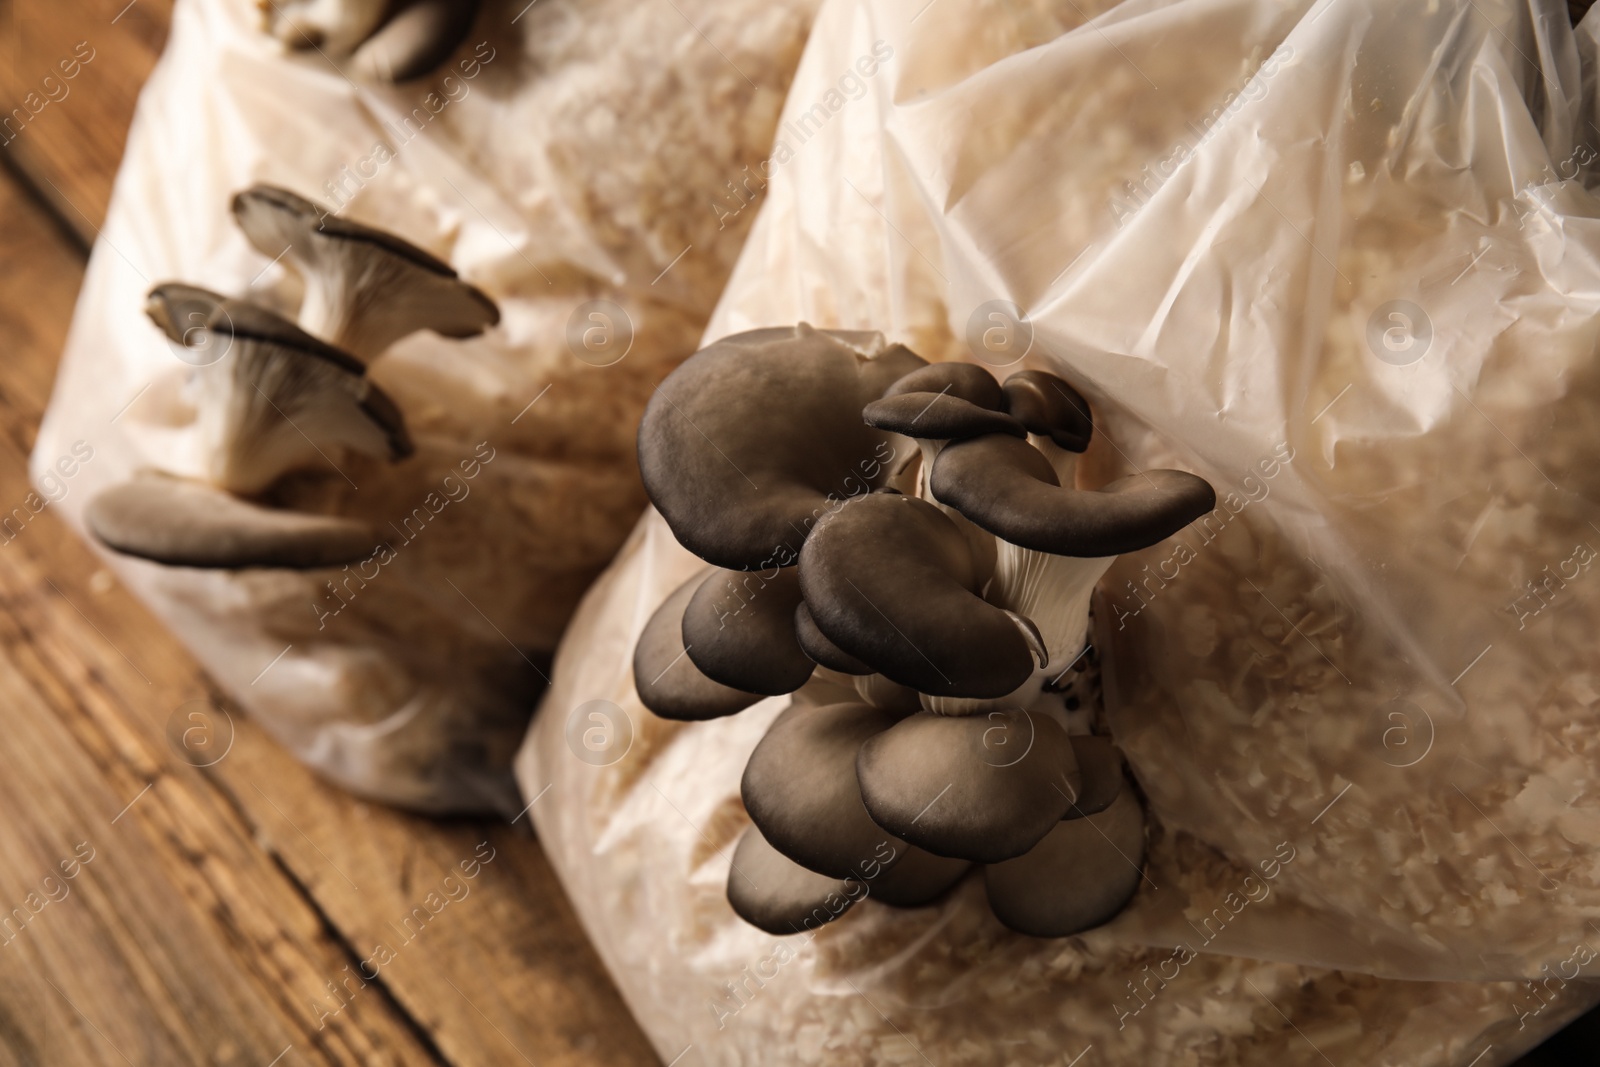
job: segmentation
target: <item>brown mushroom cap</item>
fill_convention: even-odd
[[[1124,761],[1120,752],[1109,738],[1098,736],[1072,735],[1070,739],[1081,777],[1079,790],[1066,816],[1067,819],[1080,818],[1099,813],[1111,806],[1124,789]]]
[[[633,654],[634,685],[642,703],[660,718],[681,721],[699,721],[732,715],[762,700],[762,695],[733,689],[707,678],[684,652],[682,619],[689,602],[711,571],[708,567],[690,578],[663,601],[641,632]]]
[[[930,502],[897,494],[878,493],[850,501],[820,521],[801,551],[800,581],[806,604],[819,630],[837,647],[894,681],[926,693],[944,696],[999,697],[1014,691],[1030,678],[1044,647],[1032,625],[978,597],[978,581],[969,545],[955,524]]]
[[[795,568],[784,568],[773,573],[715,570],[700,584],[682,615],[683,642],[690,658],[709,679],[734,688],[765,695],[792,693],[807,681],[816,665],[800,646],[795,630],[795,611],[802,600]]]
[[[1191,473],[1158,469],[1120,479],[1094,492],[1062,487],[1049,461],[1025,440],[993,434],[946,445],[934,462],[930,484],[934,497],[959,511],[978,526],[1015,545],[1055,555],[1089,557],[1117,555],[1149,547],[1215,508],[1215,492],[1207,482]]]
[[[471,29],[482,0],[410,0],[354,51],[352,69],[358,76],[398,84],[424,76],[442,64],[462,42]]]
[[[1124,787],[1110,807],[1097,814],[1060,823],[1024,856],[986,867],[984,873],[989,905],[998,919],[1013,931],[1036,937],[1053,938],[1073,935],[1110,921],[1128,904],[1138,888],[1145,854],[1144,814],[1133,791]]]
[[[84,514],[87,527],[96,538],[117,552],[172,566],[219,569],[270,568],[308,569],[337,566],[367,558],[377,550],[382,540],[370,525],[354,519],[265,508],[197,482],[148,473],[104,491],[90,501]]]
[[[972,866],[967,860],[937,856],[909,845],[902,845],[903,854],[890,869],[868,883],[869,896],[880,903],[899,908],[912,908],[925,906],[937,900],[950,890]]]
[[[802,324],[792,329],[765,329],[726,337],[690,357],[661,384],[645,410],[638,433],[639,468],[650,497],[680,542],[703,560],[728,569],[749,570],[792,565],[813,524],[839,501],[879,486],[897,465],[895,438],[861,423],[861,408],[921,360],[902,346],[891,346],[871,359],[859,353],[859,336],[819,331]]]
[[[1028,852],[1068,811],[1082,788],[1074,752],[1066,731],[1049,715],[1014,710],[960,718],[921,713],[908,717],[862,743],[856,766],[861,795],[871,818],[887,831],[933,854],[993,864]]]
[[[916,369],[895,382],[882,397],[864,406],[862,418],[869,425],[914,438],[952,440],[992,433],[1008,433],[1022,438],[1025,434],[1022,424],[1004,411],[1006,397],[992,375],[976,365],[959,363],[937,363]]]
[[[802,866],[834,878],[864,877],[893,862],[906,846],[873,822],[864,806],[855,771],[858,751],[866,740],[894,725],[898,717],[865,704],[847,703],[819,707],[795,703],[776,720],[751,755],[742,777],[741,794],[747,811],[771,846]]]
[[[779,936],[806,932],[839,918],[864,895],[864,887],[858,881],[833,879],[799,866],[770,845],[754,825],[745,831],[734,851],[726,888],[727,900],[741,919],[768,933]]]
[[[451,266],[395,235],[340,218],[313,202],[279,187],[257,185],[234,196],[233,211],[237,223],[257,250],[270,257],[284,256],[304,277],[308,285],[300,319],[309,329],[368,363],[400,339],[423,328],[451,338],[474,337],[499,321],[499,309],[483,292],[462,281]]]
[[[1086,450],[1092,437],[1093,425],[1090,406],[1079,393],[1058,376],[1043,371],[1025,370],[1009,376],[1003,386],[1006,410],[1031,433],[1048,438],[1057,446],[1067,451],[1080,453]]]
[[[866,675],[874,673],[872,668],[841,650],[818,629],[809,609],[802,600],[795,610],[795,631],[798,642],[809,658],[827,669],[850,675]]]

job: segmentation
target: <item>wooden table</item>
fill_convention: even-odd
[[[234,745],[214,767],[195,769],[166,739],[168,720],[191,699],[223,699],[190,656],[47,509],[9,540],[0,532],[0,989],[0,1065],[168,1065],[431,1064],[645,1065],[658,1062],[606,976],[534,840],[503,823],[421,820],[355,800],[319,782],[233,707]],[[162,45],[173,0],[0,0],[0,107],[9,115],[82,40],[96,51],[66,96],[0,134],[0,510],[21,504],[29,491],[25,466],[49,393],[89,251],[104,214],[136,96]],[[465,896],[450,902],[408,941],[404,921],[460,862],[492,854]],[[1594,1019],[1578,1024],[1522,1066],[1597,1061]],[[372,982],[357,972],[379,942],[394,950]]]
[[[0,531],[0,1000],[0,1064],[63,1065],[537,1064],[541,1067],[657,1064],[585,938],[547,862],[528,832],[493,822],[424,820],[353,800],[305,771],[233,707],[234,747],[209,770],[192,768],[166,740],[167,721],[186,701],[221,696],[187,653],[47,509],[10,539]],[[172,0],[0,0],[0,107],[38,107],[46,75],[83,40],[95,51],[66,94],[0,134],[0,329],[0,513],[22,503],[29,491],[25,466],[50,390],[90,248],[106,208],[136,96],[164,41]],[[411,941],[405,920],[460,862],[494,857]],[[356,972],[381,941],[395,952],[371,982]]]

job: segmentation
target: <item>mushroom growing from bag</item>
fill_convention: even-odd
[[[984,866],[993,912],[1007,926],[1035,936],[1065,936],[1110,920],[1136,891],[1144,849],[1143,809],[1110,739],[1070,732],[1065,711],[1046,688],[1086,651],[1090,594],[1117,554],[1152,546],[1215,507],[1215,493],[1203,479],[1181,471],[1145,471],[1092,490],[1077,487],[1076,466],[1094,431],[1088,403],[1059,376],[1029,369],[1000,382],[976,364],[932,364],[875,334],[817,330],[803,325],[735,334],[701,350],[663,383],[639,426],[639,463],[649,495],[681,544],[712,565],[669,597],[646,626],[635,656],[635,683],[644,705],[664,717],[698,721],[738,712],[767,696],[798,693],[751,755],[740,791],[754,824],[737,852],[765,877],[730,871],[728,893],[737,914],[773,933],[791,932],[837,918],[862,898],[911,907],[935,900],[975,864]]]
[[[481,0],[258,0],[262,29],[292,51],[316,51],[334,63],[349,57],[349,72],[372,80],[400,83],[422,77],[442,64],[466,37],[481,6]]]
[[[257,186],[234,198],[235,216],[258,247],[265,231],[285,235],[302,249],[297,259],[310,277],[299,326],[263,306],[181,283],[158,284],[149,294],[145,312],[186,363],[195,447],[204,470],[195,478],[148,470],[99,494],[86,509],[86,525],[99,540],[116,551],[170,566],[230,569],[258,567],[308,569],[351,563],[373,555],[384,540],[367,522],[346,517],[285,510],[269,504],[270,491],[284,476],[304,470],[338,468],[334,457],[348,452],[396,463],[414,451],[400,408],[367,377],[366,364],[403,336],[426,326],[451,336],[471,336],[499,319],[493,301],[456,278],[454,271],[394,236],[339,220],[320,231],[306,221],[328,217],[319,206],[276,188]],[[363,359],[336,345],[334,340],[361,344]],[[320,338],[304,326],[315,326],[333,335]]]

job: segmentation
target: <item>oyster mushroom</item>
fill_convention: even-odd
[[[958,717],[917,713],[866,739],[859,747],[856,769],[861,798],[872,820],[883,829],[935,855],[993,864],[1026,853],[1069,813],[1083,786],[1074,748],[1064,729],[1050,715],[1019,710]]]
[[[282,511],[240,498],[262,493],[287,472],[332,462],[325,450],[341,446],[392,461],[410,454],[411,445],[400,413],[389,398],[365,379],[361,365],[266,309],[191,286],[171,283],[154,288],[147,299],[147,315],[171,340],[189,347],[207,346],[214,358],[189,372],[196,388],[199,435],[211,464],[204,482],[148,473],[100,493],[86,508],[86,524],[96,537],[116,551],[168,565],[213,568],[281,567],[302,569],[351,563],[374,552],[382,540],[368,524],[348,518]]]
[[[353,72],[373,79],[397,83],[420,77],[440,65],[465,38],[481,5],[479,0],[360,0],[257,0],[264,30],[290,50],[317,50],[331,60],[354,54]]]
[[[1125,907],[1138,888],[1146,847],[1144,814],[1134,792],[1123,787],[1114,802],[1102,812],[1058,824],[1025,855],[983,869],[988,902],[996,917],[1011,930],[1036,937],[1055,938],[1073,935],[1107,922]]]
[[[648,494],[682,545],[705,561],[732,570],[752,570],[793,564],[812,526],[833,507],[882,484],[898,464],[895,437],[862,423],[860,409],[922,360],[902,346],[884,346],[881,335],[815,330],[805,324],[789,329],[763,329],[726,337],[690,357],[662,383],[645,410],[638,433],[639,468]]]
[[[795,568],[784,568],[769,577],[762,573],[715,571],[702,582],[682,612],[683,643],[689,657],[705,676],[723,685],[765,695],[779,695],[795,691],[810,677],[816,665],[801,646],[795,632],[795,613],[802,597]]]
[[[696,721],[731,715],[762,700],[761,694],[741,691],[714,681],[703,674],[684,650],[683,619],[685,610],[699,588],[713,571],[708,567],[678,587],[657,609],[647,623],[635,647],[633,662],[635,687],[642,703],[659,717],[681,721]]]
[[[160,285],[150,293],[147,312],[172,340],[188,345],[217,344],[225,355],[192,372],[197,389],[200,435],[211,464],[208,480],[220,489],[246,496],[260,493],[288,471],[330,464],[326,449],[340,445],[376,458],[398,461],[413,451],[401,414],[390,398],[366,378],[361,364],[269,310],[244,301],[226,299],[191,285]],[[209,303],[203,329],[184,328]]]
[[[865,895],[864,887],[856,880],[833,879],[792,862],[768,842],[754,825],[746,830],[735,848],[725,893],[735,913],[747,922],[768,933],[779,936],[805,932],[838,919]]]
[[[301,327],[368,364],[401,339],[424,328],[452,339],[473,337],[499,322],[499,309],[484,293],[462,280],[451,266],[395,235],[337,217],[318,204],[279,187],[257,185],[235,195],[231,208],[238,224],[257,251],[272,258],[283,256],[306,281],[306,296],[299,315]]]
[[[352,73],[372,80],[397,84],[420,78],[443,64],[465,39],[475,20],[482,0],[414,0],[403,6],[354,51]]]
[[[148,472],[98,494],[85,509],[85,522],[95,538],[120,553],[172,566],[233,569],[255,567],[306,569],[337,566],[366,558],[376,550],[381,539],[369,523],[347,518],[294,512],[260,506],[196,482]]]
[[[896,724],[896,716],[864,704],[840,704],[818,707],[794,703],[768,729],[746,764],[740,792],[752,820],[773,847],[806,868],[835,878],[863,877],[872,861],[891,866],[906,850],[905,844],[888,834],[868,815],[853,769],[862,743]]]
[[[876,493],[851,501],[824,517],[803,545],[799,568],[800,585],[815,625],[834,645],[892,680],[925,693],[961,697],[1001,697],[1021,687],[1045,661],[1043,642],[1029,621],[981,599],[978,573],[965,537],[939,509],[926,501],[893,493]]]
[[[1024,425],[1005,411],[1006,395],[992,376],[977,365],[943,362],[916,369],[895,382],[881,398],[866,405],[861,412],[866,424],[914,438],[953,440],[997,432],[1024,437]]]

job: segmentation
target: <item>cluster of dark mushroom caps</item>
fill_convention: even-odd
[[[665,719],[704,720],[739,712],[767,696],[797,694],[752,752],[740,789],[753,824],[735,849],[727,889],[732,908],[748,922],[777,935],[813,930],[868,896],[893,907],[930,904],[979,864],[992,911],[1008,927],[1037,937],[1061,937],[1104,923],[1124,907],[1141,878],[1145,833],[1142,807],[1109,738],[1072,732],[1053,685],[1085,648],[1090,594],[1115,555],[1150,546],[1215,507],[1215,493],[1203,479],[1179,471],[1146,471],[1091,491],[1075,488],[1075,465],[1093,433],[1088,403],[1056,375],[1026,369],[1000,382],[976,364],[928,362],[876,334],[817,330],[804,325],[731,335],[694,355],[663,383],[640,423],[639,458],[648,493],[681,544],[710,565],[670,595],[649,621],[634,650],[634,681],[643,704]]]
[[[414,452],[401,410],[367,375],[367,367],[400,339],[424,328],[455,339],[477,335],[500,319],[494,303],[438,259],[391,234],[331,216],[319,205],[276,187],[256,186],[233,198],[233,216],[258,252],[292,267],[306,284],[298,324],[259,304],[173,281],[153,288],[145,311],[190,366],[186,386],[207,470],[200,479],[147,470],[99,494],[86,508],[86,525],[99,540],[118,552],[167,565],[203,568],[269,567],[303,569],[338,566],[372,556],[384,539],[370,523],[356,518],[291,510],[275,504],[273,490],[287,474],[328,468],[345,450],[394,463]]]
[[[299,51],[315,50],[332,59],[349,59],[350,73],[377,81],[400,83],[424,76],[444,62],[467,36],[482,5],[481,0],[256,0],[264,30],[288,48]]]

